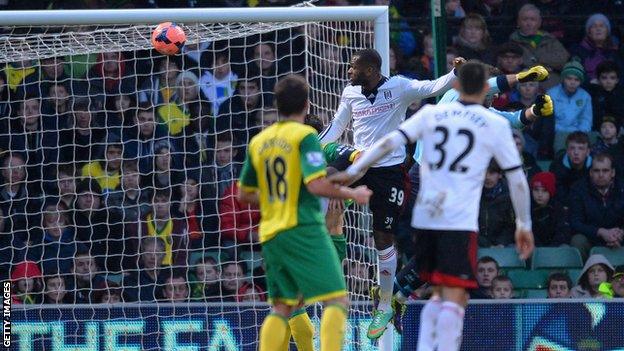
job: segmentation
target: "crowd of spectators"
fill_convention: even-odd
[[[277,32],[267,36],[188,45],[176,57],[162,57],[148,51],[116,52],[9,62],[0,72],[0,136],[1,161],[0,208],[0,276],[14,280],[14,301],[24,303],[114,303],[120,301],[264,301],[266,297],[262,265],[258,263],[258,208],[238,204],[236,183],[249,139],[278,119],[272,107],[272,89],[279,75],[306,70],[303,37]],[[624,66],[624,49],[622,32],[624,5],[617,1],[526,1],[472,0],[446,2],[449,30],[446,65],[450,70],[455,56],[481,60],[504,74],[513,74],[539,63],[548,69],[551,77],[543,83],[524,83],[492,100],[495,108],[512,111],[530,107],[538,94],[547,93],[554,99],[555,111],[553,118],[543,118],[514,135],[531,188],[535,239],[538,247],[573,246],[587,262],[577,282],[558,270],[547,279],[548,297],[623,295],[622,267],[614,267],[605,257],[590,254],[595,246],[618,248],[624,243],[624,150],[620,137],[624,114],[624,87],[620,79]],[[433,38],[428,26],[418,26],[418,18],[427,13],[426,2],[327,0],[316,5],[390,5],[392,23],[390,63],[391,72],[418,79],[434,78]],[[488,170],[481,200],[479,246],[485,248],[512,247],[515,222],[503,172],[493,161]],[[497,262],[491,258],[479,261],[478,275],[480,288],[474,297],[513,298],[515,281],[500,272]],[[296,0],[136,1],[114,1],[120,7],[280,6],[296,4]],[[352,258],[345,266],[352,294],[366,295],[374,276],[371,263]],[[9,8],[100,8],[113,6],[106,0],[5,2],[0,5]],[[330,62],[309,74],[330,77],[344,72]],[[344,65],[349,59],[335,45],[324,53]],[[582,17],[585,25],[569,26],[564,19]],[[418,109],[423,102],[411,105],[410,114]],[[336,85],[336,79],[325,79],[323,84]],[[336,44],[346,39],[335,36]]]

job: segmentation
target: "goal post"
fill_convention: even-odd
[[[41,271],[30,297],[14,289],[13,294],[32,303],[13,306],[19,312],[13,330],[19,349],[109,349],[118,347],[132,350],[203,349],[237,351],[256,349],[258,329],[269,308],[257,290],[263,280],[260,253],[253,237],[259,214],[234,202],[232,181],[238,177],[248,139],[270,121],[272,84],[287,73],[306,74],[311,87],[311,111],[328,123],[337,108],[342,90],[348,83],[349,58],[359,49],[374,47],[382,56],[382,74],[389,75],[389,23],[387,6],[317,7],[304,3],[288,8],[238,8],[25,11],[0,11],[0,162],[0,194],[15,193],[14,197],[0,198],[0,206],[23,200],[24,210],[1,214],[15,221],[0,228],[13,236],[9,246],[0,248],[0,270],[13,273],[26,261],[33,261]],[[348,243],[345,272],[352,302],[345,344],[345,350],[376,350],[364,333],[371,313],[369,290],[375,281],[376,257],[372,243],[371,216],[367,209],[352,205],[345,214],[345,233]],[[188,51],[166,58],[153,50],[149,39],[156,24],[169,21],[178,23],[186,31]],[[177,269],[184,270],[188,297],[175,302]],[[158,273],[154,279],[142,276],[149,254],[156,254]],[[195,286],[206,287],[211,273],[217,295],[195,297]],[[164,195],[171,204],[160,228],[156,216]],[[320,306],[311,306],[308,310],[318,330]],[[86,193],[99,201],[98,209],[82,200]],[[53,292],[61,283],[47,279],[60,276],[66,293]],[[227,264],[242,262],[242,272],[228,270]],[[186,202],[193,192],[193,179],[197,186],[194,203]],[[94,261],[84,266],[85,249]],[[154,301],[142,299],[147,287]],[[267,45],[272,52],[265,57],[261,45]],[[143,121],[145,111],[152,113],[151,121]],[[214,272],[207,268],[212,260],[216,261]],[[142,240],[153,236],[162,236],[162,240]],[[111,298],[118,293],[124,305]],[[230,73],[217,77],[225,66]],[[12,175],[23,167],[23,175]]]

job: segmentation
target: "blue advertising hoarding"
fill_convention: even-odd
[[[172,350],[183,351],[206,350],[247,351],[256,350],[259,326],[268,312],[267,306],[237,305],[220,306],[197,304],[175,305],[64,306],[47,306],[36,308],[12,307],[12,350],[26,351],[37,350],[109,351]],[[607,302],[594,300],[585,302],[547,303],[491,303],[470,305],[466,312],[462,350],[530,350],[534,351],[575,350],[591,351],[595,350],[624,351],[624,302]],[[366,313],[351,313],[344,351],[372,351],[377,349],[366,337],[366,327],[370,319]],[[402,337],[397,338],[396,350],[416,350],[419,314],[422,304],[409,305],[405,318],[405,329]],[[359,306],[360,312],[367,308]],[[316,312],[310,308],[311,316]],[[318,326],[318,319],[313,318]]]

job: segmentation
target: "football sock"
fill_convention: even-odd
[[[346,238],[344,234],[339,234],[341,235],[331,235],[332,243],[333,243],[338,255],[339,261],[342,265],[342,261],[345,259],[346,255]]]
[[[325,306],[321,320],[321,329],[320,333],[321,343],[320,351],[341,351],[344,340],[344,336],[346,327],[347,313],[343,305],[335,304]]]
[[[289,324],[292,335],[295,342],[297,346],[297,350],[302,351],[314,351],[313,343],[314,331],[314,327],[306,311],[304,309],[303,312],[296,314],[289,319]]]
[[[393,292],[394,279],[397,267],[397,257],[395,248],[392,245],[391,247],[378,251],[378,255],[379,265],[378,270],[379,272],[378,279],[380,287],[380,301],[378,307],[379,310],[384,311],[389,311]]]
[[[440,312],[438,315],[436,326],[436,343],[439,350],[452,351],[457,351],[460,349],[463,326],[463,320],[465,311],[464,307],[450,301],[446,301],[442,303]]]
[[[389,324],[383,335],[378,339],[378,345],[379,351],[394,351],[393,347],[395,330],[392,324]]]
[[[285,317],[272,313],[265,318],[260,331],[260,344],[259,351],[272,351],[279,350],[283,347],[284,341],[287,335],[288,323]]]
[[[401,303],[404,303],[415,290],[419,288],[425,283],[421,280],[417,271],[416,259],[413,257],[396,275],[393,288],[393,293]]]
[[[439,297],[432,297],[425,305],[421,312],[417,351],[433,351],[435,347],[435,343],[436,327],[438,316],[441,310],[442,303]]]
[[[287,329],[286,327],[286,333],[284,338],[283,343],[279,351],[287,351],[289,350],[291,335],[291,331],[289,326]]]

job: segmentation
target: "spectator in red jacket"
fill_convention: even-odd
[[[239,203],[236,197],[238,190],[237,182],[233,182],[226,190],[219,202],[220,228],[222,239],[234,242],[237,246],[241,244],[248,244],[250,245],[258,243],[258,226],[260,218],[260,212],[257,206],[245,206]]]

